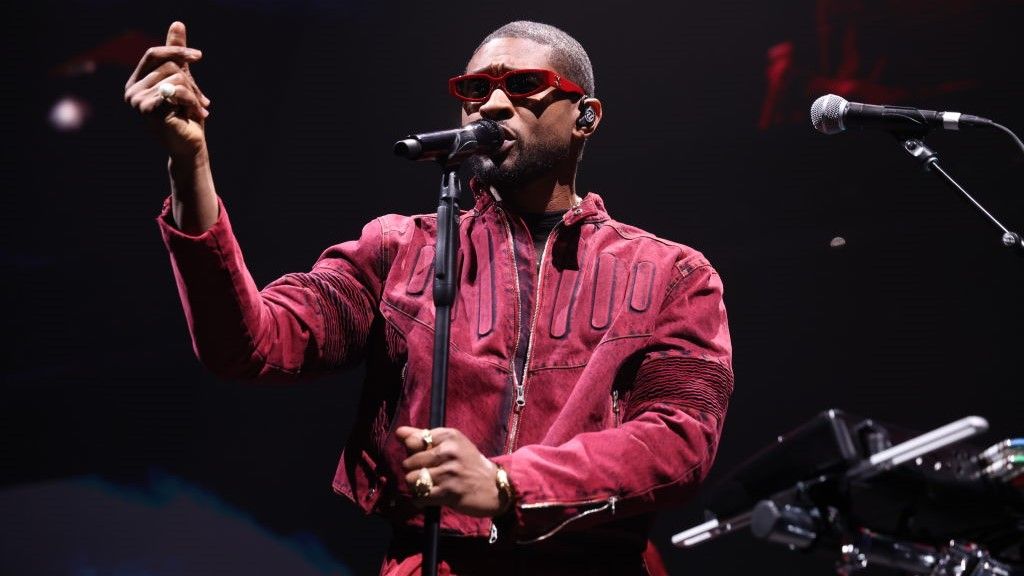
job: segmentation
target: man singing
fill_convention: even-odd
[[[170,154],[171,196],[157,220],[170,255],[196,353],[209,369],[227,377],[295,379],[366,362],[366,379],[355,426],[334,478],[334,489],[367,512],[385,515],[396,529],[381,574],[419,573],[423,506],[442,506],[441,574],[646,574],[663,570],[646,538],[655,511],[687,499],[706,475],[714,458],[733,384],[730,340],[720,278],[701,253],[613,220],[598,194],[577,195],[574,178],[585,145],[603,119],[590,60],[578,41],[553,26],[519,20],[493,31],[474,51],[463,74],[449,80],[450,91],[462,109],[463,125],[484,118],[500,123],[507,142],[492,156],[473,156],[471,187],[476,203],[459,220],[458,293],[452,316],[447,428],[425,429],[429,419],[434,313],[431,288],[437,217],[385,215],[366,224],[359,239],[328,247],[309,272],[289,274],[258,290],[247,270],[223,203],[215,192],[204,132],[209,104],[189,70],[203,55],[186,46],[184,24],[172,23],[165,46],[150,48],[126,84],[125,100],[151,123]]]

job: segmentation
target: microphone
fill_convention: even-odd
[[[393,150],[396,155],[412,160],[426,161],[431,160],[458,160],[474,154],[486,154],[496,151],[504,141],[504,135],[498,123],[492,120],[482,119],[459,128],[410,135],[394,144]]]
[[[863,128],[873,128],[913,134],[922,134],[933,128],[958,130],[962,128],[991,125],[992,121],[982,117],[952,112],[940,112],[907,107],[865,104],[852,102],[833,94],[827,94],[816,99],[810,109],[811,122],[815,129],[827,135],[835,134],[852,127]]]

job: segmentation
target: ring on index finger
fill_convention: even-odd
[[[158,85],[158,92],[165,102],[170,104],[174,104],[173,97],[176,91],[176,86],[168,82],[165,82]]]
[[[424,449],[427,450],[431,449],[433,446],[433,440],[431,432],[429,429],[424,429],[421,433],[421,437],[424,443],[425,447]]]

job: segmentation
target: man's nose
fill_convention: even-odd
[[[514,113],[514,107],[511,101],[504,91],[500,88],[496,88],[491,93],[486,101],[480,106],[479,111],[483,118],[499,121],[511,118]]]

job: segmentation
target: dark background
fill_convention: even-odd
[[[985,415],[992,426],[976,445],[1024,433],[1021,340],[1023,260],[1004,253],[994,229],[880,132],[819,136],[807,123],[807,107],[817,95],[835,91],[853,100],[975,112],[1023,132],[1022,3],[1011,0],[702,2],[361,3],[221,0],[201,3],[79,2],[15,5],[5,27],[2,262],[5,339],[0,406],[0,572],[7,574],[152,574],[375,573],[389,530],[379,519],[365,518],[330,490],[331,474],[350,427],[362,377],[358,371],[295,386],[252,385],[215,380],[194,359],[167,259],[153,220],[168,190],[164,154],[122,99],[124,83],[148,41],[161,42],[171,20],[186,21],[190,44],[206,54],[193,73],[213,103],[207,129],[216,181],[258,284],[310,266],[324,247],[356,236],[364,222],[384,212],[430,212],[436,204],[436,170],[392,158],[390,143],[410,131],[454,126],[459,118],[445,86],[484,35],[507,21],[526,17],[563,27],[589,50],[606,114],[586,152],[578,188],[600,192],[614,217],[703,250],[724,278],[735,352],[736,386],[712,483],[773,438],[830,406],[924,431],[969,414]],[[1001,132],[937,133],[928,139],[953,174],[1005,223],[1024,228],[1024,157]],[[673,573],[823,574],[831,571],[831,559],[800,556],[739,533],[687,551],[671,548],[668,537],[702,519],[700,503],[662,513],[654,538]],[[78,130],[57,130],[47,117],[65,96],[88,108]]]

